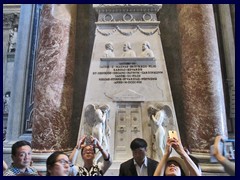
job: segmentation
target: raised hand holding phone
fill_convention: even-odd
[[[168,133],[170,139],[174,139],[175,138],[176,140],[180,140],[178,138],[177,132],[174,130],[169,130]]]
[[[85,139],[85,144],[86,146],[91,145],[92,145],[92,143],[91,136],[89,135],[87,135]]]

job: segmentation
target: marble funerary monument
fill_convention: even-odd
[[[160,35],[159,23],[155,14],[161,9],[161,5],[157,4],[133,5],[129,4],[103,5],[99,4],[93,6],[98,13],[98,20],[96,24],[95,38],[90,67],[88,80],[83,109],[79,133],[79,138],[85,134],[92,135],[98,138],[105,148],[112,156],[114,169],[114,165],[118,168],[119,163],[131,158],[132,154],[130,148],[130,144],[133,139],[138,137],[146,139],[149,145],[148,150],[149,155],[157,160],[159,160],[163,154],[168,130],[175,130],[179,133],[169,82]]]
[[[15,5],[4,4],[3,51],[3,94],[4,98],[3,121],[4,134],[3,149],[3,158],[10,166],[12,144],[19,140],[26,140],[32,143],[33,156],[33,166],[44,174],[46,170],[46,159],[53,151],[63,151],[70,154],[76,145],[78,139],[85,134],[97,137],[104,147],[111,155],[113,163],[105,175],[118,175],[120,163],[132,157],[132,153],[129,146],[131,141],[136,137],[144,138],[148,143],[147,156],[159,160],[164,152],[164,145],[169,130],[176,130],[178,136],[194,157],[198,158],[204,175],[216,175],[224,173],[222,165],[210,163],[209,149],[216,135],[235,137],[235,17],[235,5],[201,4],[168,4],[164,5],[158,4],[24,4]],[[101,160],[101,154],[97,152],[96,161]],[[80,156],[77,163],[82,165]]]

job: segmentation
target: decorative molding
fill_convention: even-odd
[[[154,61],[157,60],[153,57],[137,57],[125,58],[121,57],[117,58],[119,57],[116,57],[112,58],[100,58],[100,61],[127,61],[125,62],[134,61]]]
[[[143,20],[146,21],[152,21],[153,19],[152,15],[148,13],[144,13],[146,14],[143,14]]]
[[[113,20],[109,21],[104,21],[104,17],[103,20],[95,23],[97,25],[145,25],[158,26],[160,23],[160,21],[150,20],[152,21],[138,21],[134,19],[131,21],[126,22],[121,20],[122,21],[117,21]]]
[[[142,29],[138,24],[135,28],[127,32],[122,30],[119,26],[117,26],[111,30],[110,30],[107,32],[105,32],[98,27],[96,28],[97,32],[98,32],[102,35],[104,36],[108,36],[112,35],[117,31],[121,34],[125,36],[130,36],[139,30],[142,34],[149,36],[153,35],[154,34],[158,31],[160,35],[159,27],[156,27],[155,29],[148,31],[144,31],[146,30]]]
[[[132,14],[128,13],[127,13],[123,15],[123,21],[125,22],[129,22],[134,20]]]
[[[103,17],[103,21],[106,22],[113,21],[113,16],[111,14],[107,14]]]
[[[130,36],[135,33],[138,29],[138,27],[137,27],[133,29],[128,32],[121,30],[119,26],[116,26],[117,31],[121,34],[126,36]]]
[[[163,4],[93,4],[93,8],[99,13],[114,12],[148,12],[157,12],[161,9],[162,5]]]
[[[14,28],[12,27],[18,25],[19,19],[20,14],[21,4],[3,4],[3,29],[9,29]]]
[[[137,22],[142,23],[140,22],[149,23],[154,22],[154,23],[158,22],[156,17],[155,14],[151,13],[143,13],[145,14],[137,13],[131,13],[127,12],[122,15],[122,17],[120,16],[116,13],[105,13],[100,16],[99,17],[98,22],[107,22],[124,23],[128,23],[133,22],[133,23]]]
[[[19,19],[20,13],[11,13],[9,14],[3,14],[3,29],[11,29],[16,26],[18,26],[19,22]]]
[[[3,4],[3,14],[16,13],[20,13],[21,5],[22,4]]]

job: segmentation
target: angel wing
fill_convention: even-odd
[[[163,126],[167,127],[170,126],[174,126],[173,118],[173,114],[171,109],[168,105],[164,105],[162,108],[165,112],[166,116],[166,120],[163,122]]]
[[[94,104],[89,104],[85,109],[85,115],[84,113],[85,117],[85,123],[89,125],[91,127],[93,127],[95,123],[96,119],[95,121],[95,109],[96,111],[95,106]]]

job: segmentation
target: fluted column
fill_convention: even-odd
[[[218,134],[227,135],[226,119],[222,80],[221,70],[215,24],[213,9],[212,5],[197,4],[193,5],[177,5],[179,16],[180,37],[182,58],[181,56],[182,64],[182,68],[184,107],[185,124],[187,132],[187,143],[191,150],[195,152],[209,152],[209,147],[213,142],[214,137]]]
[[[71,149],[70,144],[71,139],[70,134],[70,126],[72,113],[73,91],[73,76],[75,48],[76,16],[77,5],[59,4],[53,4],[49,5],[44,5],[42,11],[40,23],[40,32],[36,63],[35,85],[34,108],[33,117],[32,138],[33,136],[32,143],[34,152],[50,152],[56,150],[66,151]]]

